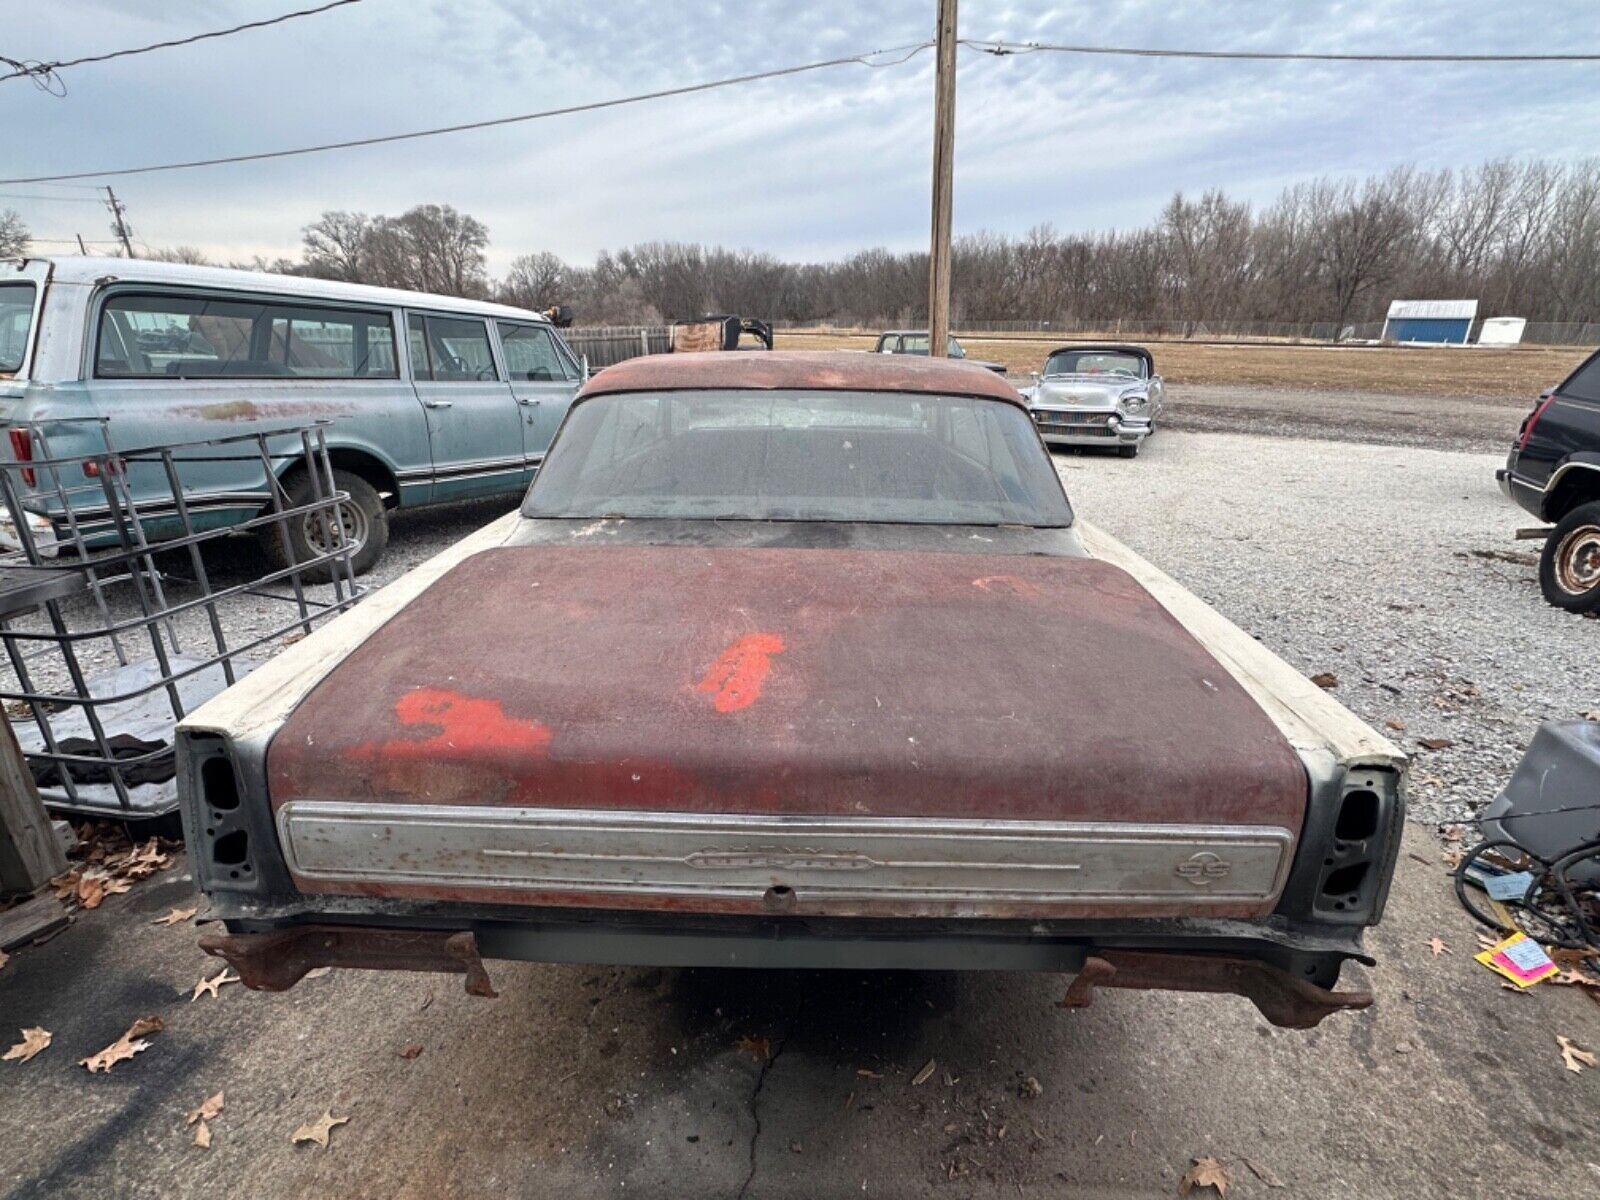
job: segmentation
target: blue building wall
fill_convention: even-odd
[[[1388,339],[1401,342],[1446,343],[1462,343],[1466,341],[1472,322],[1470,318],[1396,318],[1388,321],[1384,336]]]

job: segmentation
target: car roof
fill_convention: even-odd
[[[33,261],[49,261],[52,282],[75,284],[96,284],[102,282],[129,282],[265,293],[302,298],[502,317],[524,321],[547,322],[547,318],[532,311],[479,300],[292,275],[127,258],[65,255],[61,256],[36,256]]]
[[[963,396],[1000,400],[1026,407],[1017,391],[992,371],[962,360],[911,356],[884,356],[855,351],[777,351],[773,352],[720,352],[656,354],[629,359],[596,373],[578,395],[580,400],[603,394],[692,390],[825,390]]]
[[[1153,356],[1149,350],[1142,346],[1127,344],[1093,342],[1070,343],[1059,346],[1049,352],[1047,359],[1055,354],[1067,352],[1114,352],[1132,354],[1143,358],[1153,363]]]

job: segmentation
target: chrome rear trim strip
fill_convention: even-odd
[[[956,901],[1235,901],[1275,899],[1289,868],[1294,834],[1278,827],[879,818],[817,818],[430,805],[379,805],[295,799],[279,808],[277,823],[289,870],[305,880],[746,898],[760,898],[770,887],[785,886],[812,898]]]

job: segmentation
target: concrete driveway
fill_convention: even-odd
[[[1244,1000],[1109,992],[1086,1011],[1056,1010],[1062,982],[1046,976],[621,970],[491,964],[499,999],[468,998],[455,978],[334,972],[276,996],[232,986],[191,1003],[192,984],[218,966],[195,949],[195,928],[149,923],[191,896],[179,868],[109,900],[51,943],[17,953],[0,974],[0,1023],[49,1028],[54,1044],[28,1064],[0,1063],[0,1191],[9,1196],[707,1196],[936,1195],[1172,1196],[1191,1157],[1217,1155],[1233,1173],[1231,1196],[1579,1196],[1600,1187],[1600,1071],[1565,1072],[1554,1034],[1596,1046],[1600,1005],[1569,987],[1513,995],[1471,960],[1473,930],[1454,902],[1431,835],[1411,830],[1387,920],[1371,941],[1378,1006],[1307,1033],[1271,1029]],[[94,1077],[76,1064],[149,1012],[167,1022],[146,1052]],[[183,1115],[219,1089],[226,1098],[209,1151],[192,1147]],[[325,1150],[289,1142],[292,1131],[329,1110],[348,1119]],[[1438,934],[1452,950],[1434,957],[1426,941]],[[929,1059],[937,1066],[923,1085],[911,1081]]]

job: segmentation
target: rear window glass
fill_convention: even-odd
[[[35,293],[34,285],[26,283],[0,283],[0,372],[13,373],[19,370],[25,357],[31,324]]]
[[[96,374],[108,378],[349,378],[392,379],[398,376],[392,320],[390,314],[187,295],[118,295],[108,300],[102,310],[96,357]]]
[[[1558,390],[1560,395],[1571,398],[1600,403],[1600,354],[1597,354],[1581,366]]]
[[[598,396],[574,407],[524,504],[529,517],[652,517],[953,524],[1068,525],[1072,518],[1056,472],[1024,411],[1004,401],[957,397],[848,392],[704,392]]]

